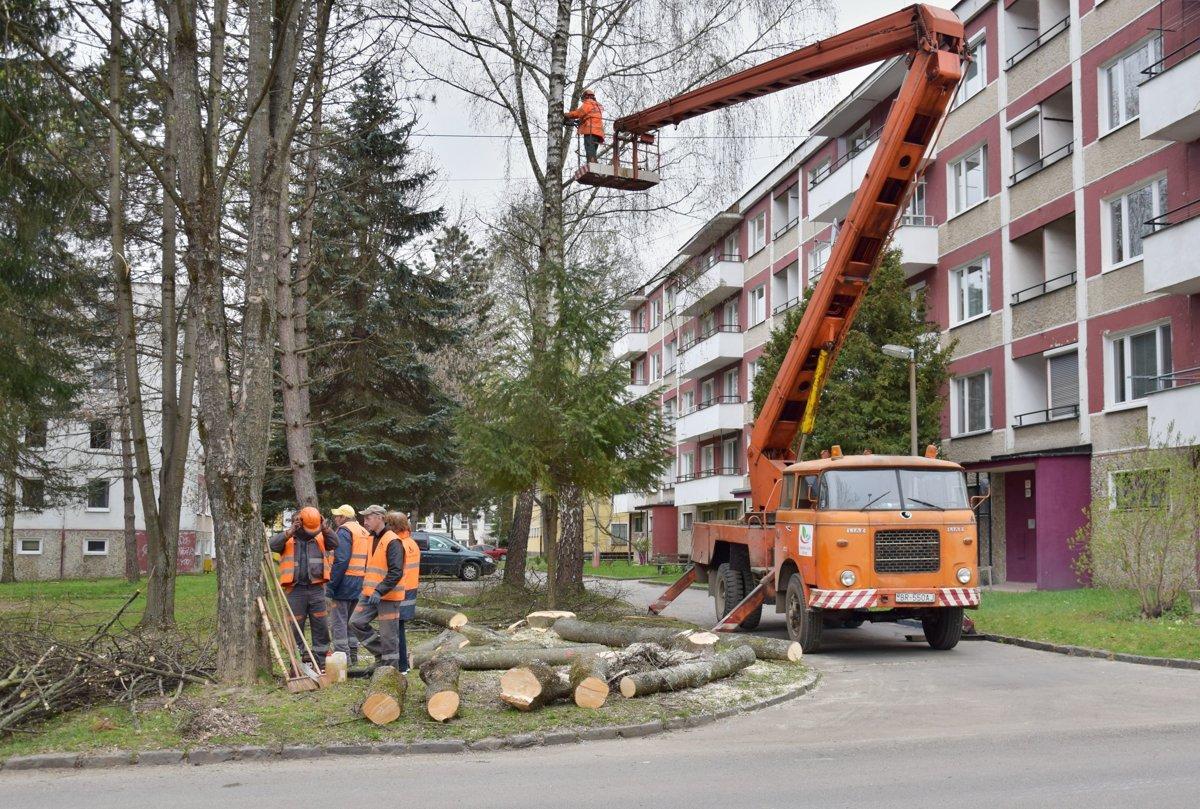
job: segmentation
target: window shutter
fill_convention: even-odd
[[[1039,115],[1035,114],[1011,129],[1011,146],[1015,148],[1036,137],[1040,134],[1040,120]]]
[[[1065,409],[1079,404],[1078,354],[1075,352],[1054,356],[1048,359],[1050,391],[1049,404],[1051,411],[1051,418],[1070,415]]]

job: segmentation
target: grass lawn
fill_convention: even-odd
[[[1019,593],[984,591],[980,610],[971,613],[980,632],[1014,636],[1041,641],[1082,646],[1140,655],[1192,659],[1200,659],[1200,617],[1180,612],[1151,620],[1140,617],[1136,595],[1132,592],[1095,589]]]

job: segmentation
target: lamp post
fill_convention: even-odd
[[[908,361],[909,367],[910,426],[910,451],[915,457],[918,453],[917,399],[915,348],[889,344],[882,346],[883,353],[889,356]]]

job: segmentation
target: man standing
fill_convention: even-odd
[[[398,620],[398,652],[403,672],[408,670],[408,657],[406,639],[406,622],[415,618],[415,609],[419,580],[420,550],[411,534],[409,517],[401,512],[389,512],[384,518],[385,526],[395,534],[402,548],[403,573],[398,588],[404,591],[403,599],[400,603],[400,612]]]
[[[287,602],[298,627],[296,641],[298,647],[303,647],[302,635],[306,623],[310,623],[311,647],[314,656],[313,665],[318,669],[324,669],[324,659],[329,649],[329,635],[325,586],[330,577],[334,551],[338,546],[338,539],[331,526],[323,521],[316,507],[306,506],[294,515],[291,526],[285,531],[275,534],[269,541],[270,550],[279,554],[279,580],[286,594]]]
[[[403,546],[396,534],[387,529],[383,518],[388,512],[380,505],[372,505],[359,513],[365,528],[370,532],[372,540],[364,575],[360,599],[349,622],[350,628],[361,644],[373,654],[377,665],[388,665],[407,671],[407,660],[401,662],[399,652],[399,627],[400,605],[404,598],[404,591],[400,583],[404,572]]]
[[[603,117],[603,109],[596,99],[594,91],[590,89],[585,89],[582,94],[582,100],[580,106],[564,114],[564,120],[577,120],[579,132],[583,138],[587,163],[596,162],[598,147],[604,140]]]
[[[358,639],[348,629],[348,621],[360,598],[367,560],[372,547],[372,538],[365,528],[355,520],[355,512],[349,504],[343,504],[332,511],[333,521],[337,529],[338,543],[326,592],[329,603],[330,625],[334,651],[346,652],[350,664],[357,663]]]

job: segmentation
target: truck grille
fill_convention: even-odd
[[[940,541],[938,531],[934,530],[906,529],[908,530],[883,530],[875,532],[875,573],[912,573],[935,572],[940,569]]]

